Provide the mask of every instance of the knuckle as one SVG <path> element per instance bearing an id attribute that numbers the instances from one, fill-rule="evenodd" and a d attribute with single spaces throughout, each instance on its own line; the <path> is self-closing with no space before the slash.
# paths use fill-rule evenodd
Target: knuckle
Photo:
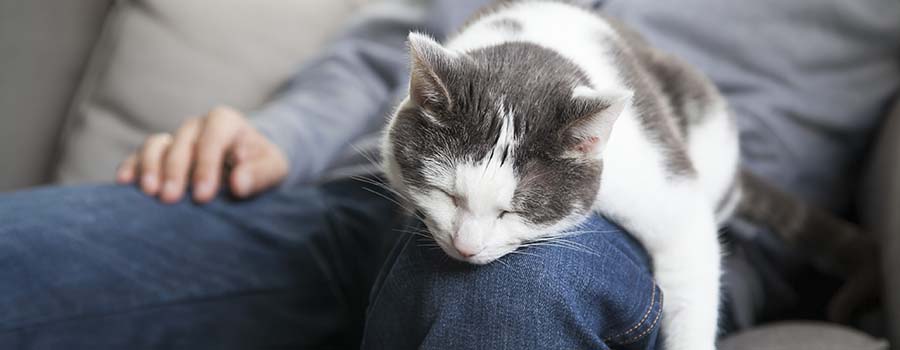
<path id="1" fill-rule="evenodd" d="M 161 133 L 151 135 L 147 138 L 142 148 L 144 153 L 152 152 L 171 141 L 171 137 L 169 134 Z"/>
<path id="2" fill-rule="evenodd" d="M 202 118 L 195 116 L 194 116 L 187 118 L 184 122 L 181 128 L 184 128 L 196 125 L 200 123 L 202 119 Z"/>
<path id="3" fill-rule="evenodd" d="M 157 143 L 150 141 L 148 141 L 140 153 L 140 157 L 143 159 L 151 158 L 156 157 L 154 156 L 160 152 L 153 146 Z"/>
<path id="4" fill-rule="evenodd" d="M 154 142 L 160 143 L 164 143 L 170 140 L 171 140 L 172 136 L 168 133 L 157 133 L 150 136 L 151 137 L 148 138 Z"/>
<path id="5" fill-rule="evenodd" d="M 176 134 L 180 135 L 184 134 L 198 127 L 200 123 L 200 119 L 195 117 L 194 117 L 187 119 L 178 130 Z"/>
<path id="6" fill-rule="evenodd" d="M 235 110 L 229 107 L 225 106 L 219 106 L 212 109 L 209 113 L 209 117 L 211 121 L 220 122 L 224 122 L 233 120 L 236 118 L 236 114 Z"/>

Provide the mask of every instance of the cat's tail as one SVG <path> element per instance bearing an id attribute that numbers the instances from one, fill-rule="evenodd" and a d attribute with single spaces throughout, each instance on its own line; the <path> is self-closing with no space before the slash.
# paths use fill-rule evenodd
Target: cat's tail
<path id="1" fill-rule="evenodd" d="M 873 238 L 868 235 L 859 227 L 824 210 L 808 204 L 776 188 L 747 170 L 741 170 L 739 179 L 741 196 L 737 206 L 737 217 L 769 228 L 785 241 L 827 264 L 833 270 L 847 277 L 847 282 L 831 301 L 828 312 L 830 318 L 835 321 L 847 322 L 854 312 L 877 301 L 880 290 L 880 272 L 877 246 Z"/>

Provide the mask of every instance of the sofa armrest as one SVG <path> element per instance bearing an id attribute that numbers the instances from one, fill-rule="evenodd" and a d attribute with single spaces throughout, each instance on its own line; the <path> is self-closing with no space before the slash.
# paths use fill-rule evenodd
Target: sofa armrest
<path id="1" fill-rule="evenodd" d="M 882 265 L 884 280 L 883 301 L 888 320 L 887 334 L 893 344 L 900 344 L 900 292 L 900 256 L 900 99 L 898 97 L 883 122 L 874 145 L 873 151 L 869 156 L 868 162 L 863 178 L 860 196 L 860 218 L 864 227 L 873 234 L 881 243 Z"/>

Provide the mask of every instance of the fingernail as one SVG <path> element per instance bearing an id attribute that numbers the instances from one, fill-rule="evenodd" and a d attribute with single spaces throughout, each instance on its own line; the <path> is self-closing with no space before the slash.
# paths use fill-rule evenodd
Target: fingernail
<path id="1" fill-rule="evenodd" d="M 204 197 L 209 197 L 212 193 L 213 189 L 211 183 L 204 181 L 200 182 L 195 185 L 195 192 L 197 196 Z"/>
<path id="2" fill-rule="evenodd" d="M 130 175 L 127 170 L 122 170 L 118 172 L 117 177 L 117 181 L 120 183 L 126 183 L 130 177 Z"/>
<path id="3" fill-rule="evenodd" d="M 157 177 L 153 174 L 145 174 L 142 178 L 142 183 L 144 187 L 152 189 L 156 187 L 157 185 Z"/>
<path id="4" fill-rule="evenodd" d="M 172 197 L 176 195 L 179 189 L 178 185 L 173 181 L 166 181 L 164 184 L 163 188 L 163 192 L 165 196 L 167 196 Z"/>
<path id="5" fill-rule="evenodd" d="M 252 187 L 252 179 L 250 175 L 244 172 L 236 174 L 237 193 L 241 195 L 246 195 L 251 191 Z"/>

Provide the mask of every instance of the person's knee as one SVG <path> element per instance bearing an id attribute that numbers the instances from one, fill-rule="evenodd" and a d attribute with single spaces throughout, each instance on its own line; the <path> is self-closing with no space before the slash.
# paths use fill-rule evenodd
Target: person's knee
<path id="1" fill-rule="evenodd" d="M 586 232 L 536 246 L 527 247 L 486 266 L 476 266 L 452 260 L 429 242 L 414 237 L 406 243 L 373 300 L 370 321 L 379 322 L 385 317 L 378 314 L 389 310 L 390 318 L 407 325 L 413 324 L 428 328 L 418 330 L 423 336 L 422 342 L 447 340 L 433 334 L 444 334 L 437 328 L 449 328 L 472 335 L 482 334 L 487 337 L 501 329 L 506 334 L 514 334 L 518 345 L 535 345 L 550 332 L 559 333 L 558 346 L 595 345 L 601 342 L 621 344 L 641 340 L 655 329 L 661 307 L 662 297 L 649 272 L 647 257 L 640 246 L 621 230 L 595 217 L 584 227 Z M 386 328 L 381 325 L 370 325 L 370 328 Z"/>

